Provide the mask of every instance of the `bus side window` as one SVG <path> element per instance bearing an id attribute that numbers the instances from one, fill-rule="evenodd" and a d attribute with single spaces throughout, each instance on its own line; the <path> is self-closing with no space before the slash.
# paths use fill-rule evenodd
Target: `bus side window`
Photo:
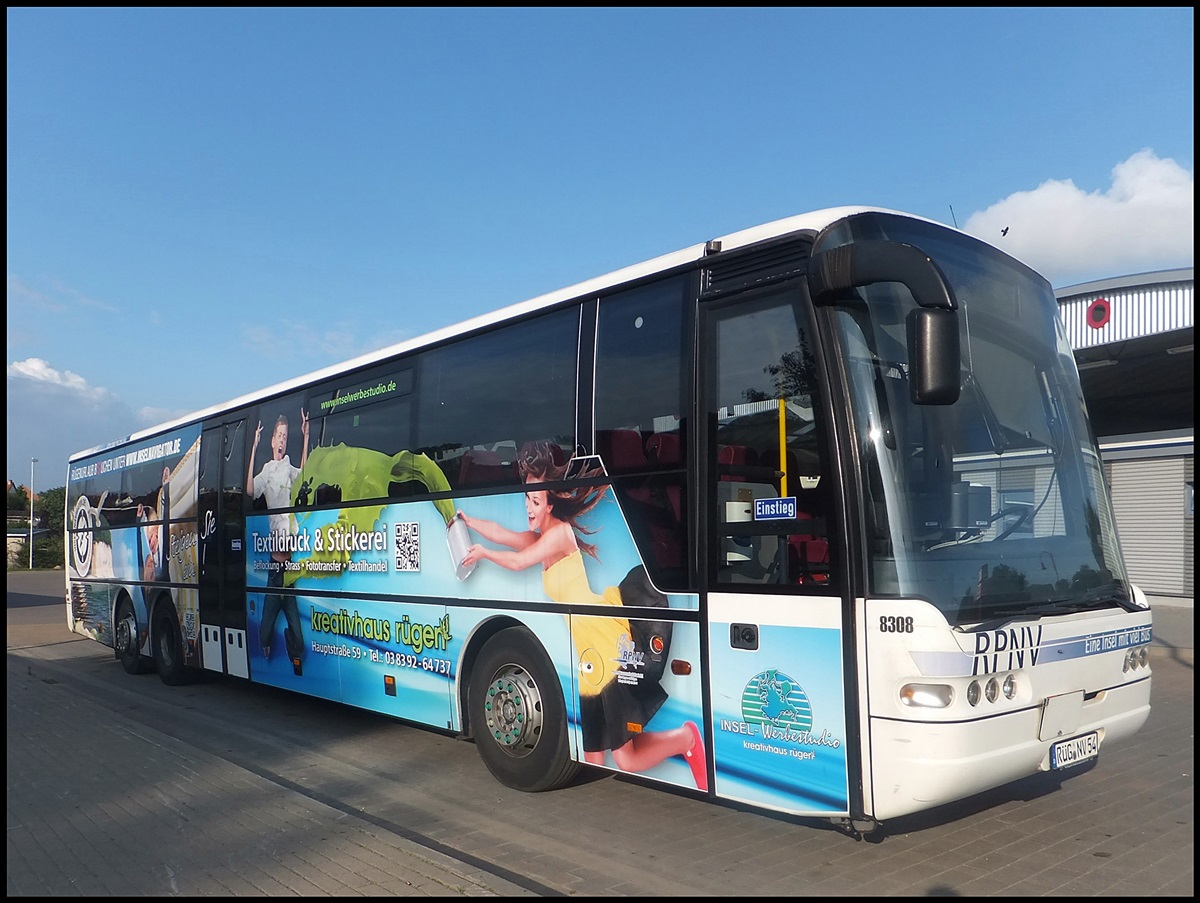
<path id="1" fill-rule="evenodd" d="M 496 450 L 475 448 L 467 450 L 462 456 L 456 485 L 464 487 L 471 486 L 494 486 L 514 483 L 518 480 L 514 454 L 506 459 L 505 455 Z"/>
<path id="2" fill-rule="evenodd" d="M 790 534 L 788 538 L 789 578 L 792 583 L 803 585 L 825 585 L 829 583 L 830 575 L 829 545 L 827 535 L 827 521 L 823 516 L 810 513 L 802 508 L 798 508 L 797 520 L 802 524 L 808 523 L 814 525 L 814 532 Z M 798 502 L 803 503 L 804 499 L 802 495 Z"/>
<path id="3" fill-rule="evenodd" d="M 663 479 L 663 490 L 676 523 L 681 525 L 685 522 L 683 508 L 686 490 L 683 467 L 683 453 L 679 433 L 655 433 L 647 441 L 647 451 L 652 462 L 660 469 L 677 472 Z"/>
<path id="4" fill-rule="evenodd" d="M 686 496 L 686 449 L 690 334 L 686 315 L 689 284 L 686 277 L 671 278 L 598 299 L 594 393 L 595 451 L 602 457 L 613 481 L 614 491 L 656 585 L 665 589 L 684 590 L 690 588 L 687 521 L 682 510 Z"/>
<path id="5" fill-rule="evenodd" d="M 415 369 L 409 361 L 381 366 L 316 387 L 310 396 L 307 409 L 310 414 L 310 466 L 296 504 L 320 506 L 396 495 L 388 484 L 386 469 L 391 466 L 389 460 L 398 453 L 412 450 Z M 338 476 L 348 468 L 354 472 L 355 479 Z M 415 493 L 428 491 L 422 486 L 416 486 Z"/>
<path id="6" fill-rule="evenodd" d="M 453 489 L 515 485 L 520 480 L 515 466 L 516 451 L 528 440 L 550 438 L 567 449 L 575 446 L 576 383 L 580 313 L 578 307 L 568 307 L 512 326 L 472 336 L 422 353 L 418 359 L 416 448 L 438 463 Z"/>

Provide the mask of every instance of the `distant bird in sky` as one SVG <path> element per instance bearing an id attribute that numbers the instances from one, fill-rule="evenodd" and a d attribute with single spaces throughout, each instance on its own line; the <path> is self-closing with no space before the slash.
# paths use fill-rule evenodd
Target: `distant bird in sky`
<path id="1" fill-rule="evenodd" d="M 1002 236 L 1006 236 L 1010 228 L 1006 226 L 1001 230 L 1001 234 Z"/>

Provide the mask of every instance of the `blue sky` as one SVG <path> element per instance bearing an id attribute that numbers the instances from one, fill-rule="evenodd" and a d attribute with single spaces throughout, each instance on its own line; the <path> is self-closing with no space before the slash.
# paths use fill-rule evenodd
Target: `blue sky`
<path id="1" fill-rule="evenodd" d="M 976 9 L 9 9 L 7 13 L 7 476 L 25 486 L 36 456 L 35 490 L 62 486 L 69 454 L 378 348 L 731 231 L 826 206 L 867 203 L 917 213 L 989 239 L 1042 271 L 1055 286 L 1193 264 L 1194 12 L 1192 8 Z"/>

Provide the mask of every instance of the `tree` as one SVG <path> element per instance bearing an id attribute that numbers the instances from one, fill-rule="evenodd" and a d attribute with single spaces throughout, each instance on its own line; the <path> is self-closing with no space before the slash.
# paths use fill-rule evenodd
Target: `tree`
<path id="1" fill-rule="evenodd" d="M 66 492 L 65 487 L 57 487 L 40 493 L 35 502 L 35 512 L 40 526 L 47 528 L 54 534 L 62 535 L 65 524 L 65 504 Z"/>
<path id="2" fill-rule="evenodd" d="M 39 527 L 45 531 L 35 538 L 33 560 L 35 568 L 58 568 L 64 566 L 65 540 L 65 505 L 66 491 L 65 487 L 59 487 L 39 493 L 35 501 L 35 514 Z"/>
<path id="3" fill-rule="evenodd" d="M 65 542 L 65 506 L 66 490 L 64 486 L 42 491 L 34 498 L 34 516 L 37 532 L 34 538 L 32 563 L 34 568 L 61 568 L 64 564 Z M 25 512 L 26 516 L 23 525 L 28 530 L 29 493 L 27 488 L 14 486 L 9 492 L 9 510 Z M 27 546 L 23 555 L 17 556 L 16 562 L 10 559 L 9 568 L 19 565 L 23 569 L 28 566 L 29 559 Z"/>
<path id="4" fill-rule="evenodd" d="M 10 486 L 8 493 L 8 505 L 7 510 L 12 511 L 29 511 L 29 497 L 27 487 L 14 484 Z"/>

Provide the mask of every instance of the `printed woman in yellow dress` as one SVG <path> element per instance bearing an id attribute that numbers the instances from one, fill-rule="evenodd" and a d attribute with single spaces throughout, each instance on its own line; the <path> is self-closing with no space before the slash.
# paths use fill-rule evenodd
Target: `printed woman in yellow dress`
<path id="1" fill-rule="evenodd" d="M 703 742 L 697 726 L 691 720 L 676 728 L 653 732 L 635 731 L 629 725 L 646 725 L 668 695 L 657 681 L 641 679 L 630 682 L 630 673 L 621 668 L 622 651 L 632 650 L 632 635 L 628 618 L 616 616 L 573 618 L 572 631 L 580 675 L 580 714 L 585 762 L 604 765 L 606 751 L 611 751 L 616 765 L 624 771 L 641 772 L 676 754 L 685 757 L 699 789 L 707 790 L 707 774 Z M 528 488 L 525 495 L 529 529 L 517 532 L 490 521 L 460 513 L 467 526 L 489 541 L 508 548 L 496 549 L 477 543 L 470 546 L 461 564 L 470 565 L 485 559 L 514 572 L 541 564 L 544 590 L 551 601 L 562 603 L 623 606 L 622 588 L 609 587 L 600 595 L 590 589 L 582 555 L 586 553 L 597 559 L 596 547 L 578 535 L 589 533 L 577 520 L 597 506 L 607 487 L 590 487 L 580 490 L 556 491 Z M 531 442 L 522 447 L 518 462 L 522 481 L 529 485 L 563 480 L 566 466 L 556 465 L 549 442 Z"/>

